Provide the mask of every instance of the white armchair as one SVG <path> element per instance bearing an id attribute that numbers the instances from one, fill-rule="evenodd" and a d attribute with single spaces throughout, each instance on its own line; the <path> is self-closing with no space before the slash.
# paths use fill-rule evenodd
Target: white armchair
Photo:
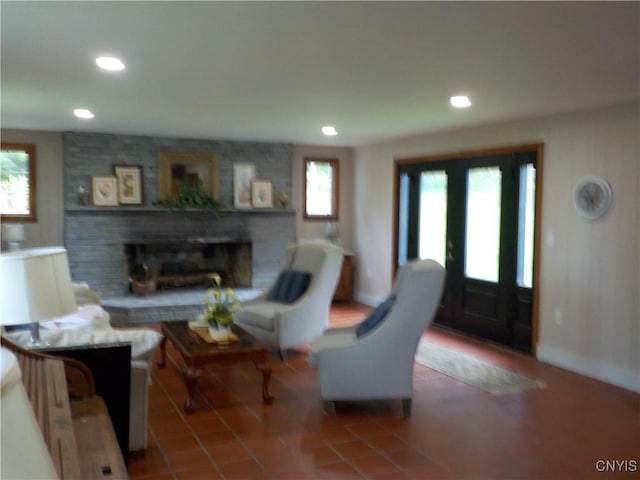
<path id="1" fill-rule="evenodd" d="M 433 260 L 422 260 L 405 264 L 399 271 L 395 284 L 387 300 L 378 307 L 366 321 L 378 320 L 377 325 L 367 329 L 363 325 L 329 329 L 311 344 L 310 363 L 318 368 L 321 395 L 328 413 L 335 415 L 335 401 L 346 400 L 377 400 L 401 398 L 404 416 L 410 416 L 413 387 L 413 370 L 415 353 L 422 334 L 430 324 L 440 301 L 446 273 L 443 267 Z"/>
<path id="2" fill-rule="evenodd" d="M 288 247 L 283 260 L 280 275 L 276 281 L 256 299 L 243 303 L 242 310 L 235 315 L 235 320 L 242 328 L 267 345 L 278 350 L 284 360 L 286 350 L 310 341 L 319 336 L 328 326 L 329 310 L 340 273 L 343 256 L 342 248 L 328 243 L 305 243 Z M 298 299 L 288 298 L 290 303 L 281 299 L 274 299 L 278 291 L 286 297 L 291 290 L 283 280 L 285 275 L 292 272 L 310 274 L 305 280 L 310 283 Z"/>

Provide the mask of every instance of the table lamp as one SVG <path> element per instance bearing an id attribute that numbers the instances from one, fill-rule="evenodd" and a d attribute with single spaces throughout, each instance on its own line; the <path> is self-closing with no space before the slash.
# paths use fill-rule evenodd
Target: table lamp
<path id="1" fill-rule="evenodd" d="M 46 342 L 40 341 L 39 322 L 45 320 L 75 312 L 77 308 L 71 282 L 66 249 L 59 247 L 44 247 L 0 254 L 0 276 L 1 310 L 0 325 L 14 325 L 31 324 L 31 339 L 27 347 L 47 346 Z"/>
<path id="2" fill-rule="evenodd" d="M 1 239 L 7 243 L 8 249 L 10 251 L 16 251 L 20 249 L 20 245 L 25 239 L 25 232 L 23 224 L 11 224 L 3 223 L 1 229 Z"/>

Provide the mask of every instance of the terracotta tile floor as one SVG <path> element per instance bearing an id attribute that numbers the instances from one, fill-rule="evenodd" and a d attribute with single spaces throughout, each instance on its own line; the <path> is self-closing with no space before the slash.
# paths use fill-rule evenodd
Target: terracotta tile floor
<path id="1" fill-rule="evenodd" d="M 640 478 L 640 395 L 544 364 L 514 352 L 431 328 L 426 337 L 545 381 L 548 388 L 496 397 L 417 364 L 415 368 L 413 411 L 410 419 L 402 418 L 399 400 L 392 403 L 338 404 L 338 417 L 330 417 L 323 412 L 315 370 L 308 366 L 305 347 L 291 353 L 286 364 L 274 358 L 271 391 L 276 398 L 271 406 L 262 405 L 259 372 L 250 364 L 227 367 L 214 366 L 200 379 L 196 413 L 184 414 L 185 388 L 180 374 L 181 358 L 168 343 L 169 362 L 164 370 L 153 369 L 149 411 L 148 449 L 144 455 L 135 455 L 129 462 L 130 479 L 292 479 L 579 479 Z M 370 309 L 356 304 L 338 305 L 332 309 L 331 325 L 344 325 L 360 321 Z M 597 460 L 626 461 L 627 472 L 599 472 L 596 467 Z"/>

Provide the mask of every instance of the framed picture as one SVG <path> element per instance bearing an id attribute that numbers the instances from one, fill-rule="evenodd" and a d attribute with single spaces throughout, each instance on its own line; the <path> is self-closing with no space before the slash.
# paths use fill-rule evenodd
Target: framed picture
<path id="1" fill-rule="evenodd" d="M 117 180 L 115 176 L 94 176 L 92 179 L 92 194 L 93 204 L 97 206 L 117 206 L 118 204 Z"/>
<path id="2" fill-rule="evenodd" d="M 255 166 L 252 164 L 234 164 L 234 175 L 233 179 L 234 183 L 234 204 L 235 208 L 252 208 L 251 193 L 251 185 L 255 178 Z"/>
<path id="3" fill-rule="evenodd" d="M 181 186 L 201 187 L 208 197 L 218 200 L 218 178 L 217 157 L 213 154 L 170 153 L 159 152 L 159 166 L 158 179 L 159 183 L 158 194 L 158 199 L 166 199 L 175 198 L 178 194 Z"/>
<path id="4" fill-rule="evenodd" d="M 142 170 L 140 166 L 115 166 L 114 169 L 117 180 L 118 192 L 118 203 L 125 205 L 137 205 L 142 204 Z"/>
<path id="5" fill-rule="evenodd" d="M 251 184 L 251 201 L 254 208 L 269 208 L 273 207 L 273 186 L 271 180 L 261 180 L 255 179 Z"/>

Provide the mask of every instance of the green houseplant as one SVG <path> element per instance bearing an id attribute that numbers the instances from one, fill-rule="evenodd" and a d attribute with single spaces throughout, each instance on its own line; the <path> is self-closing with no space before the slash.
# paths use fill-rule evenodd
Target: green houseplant
<path id="1" fill-rule="evenodd" d="M 177 197 L 173 198 L 158 200 L 155 205 L 171 209 L 183 209 L 192 208 L 213 210 L 217 214 L 223 207 L 222 203 L 208 196 L 203 187 L 199 184 L 184 182 L 179 185 Z"/>

